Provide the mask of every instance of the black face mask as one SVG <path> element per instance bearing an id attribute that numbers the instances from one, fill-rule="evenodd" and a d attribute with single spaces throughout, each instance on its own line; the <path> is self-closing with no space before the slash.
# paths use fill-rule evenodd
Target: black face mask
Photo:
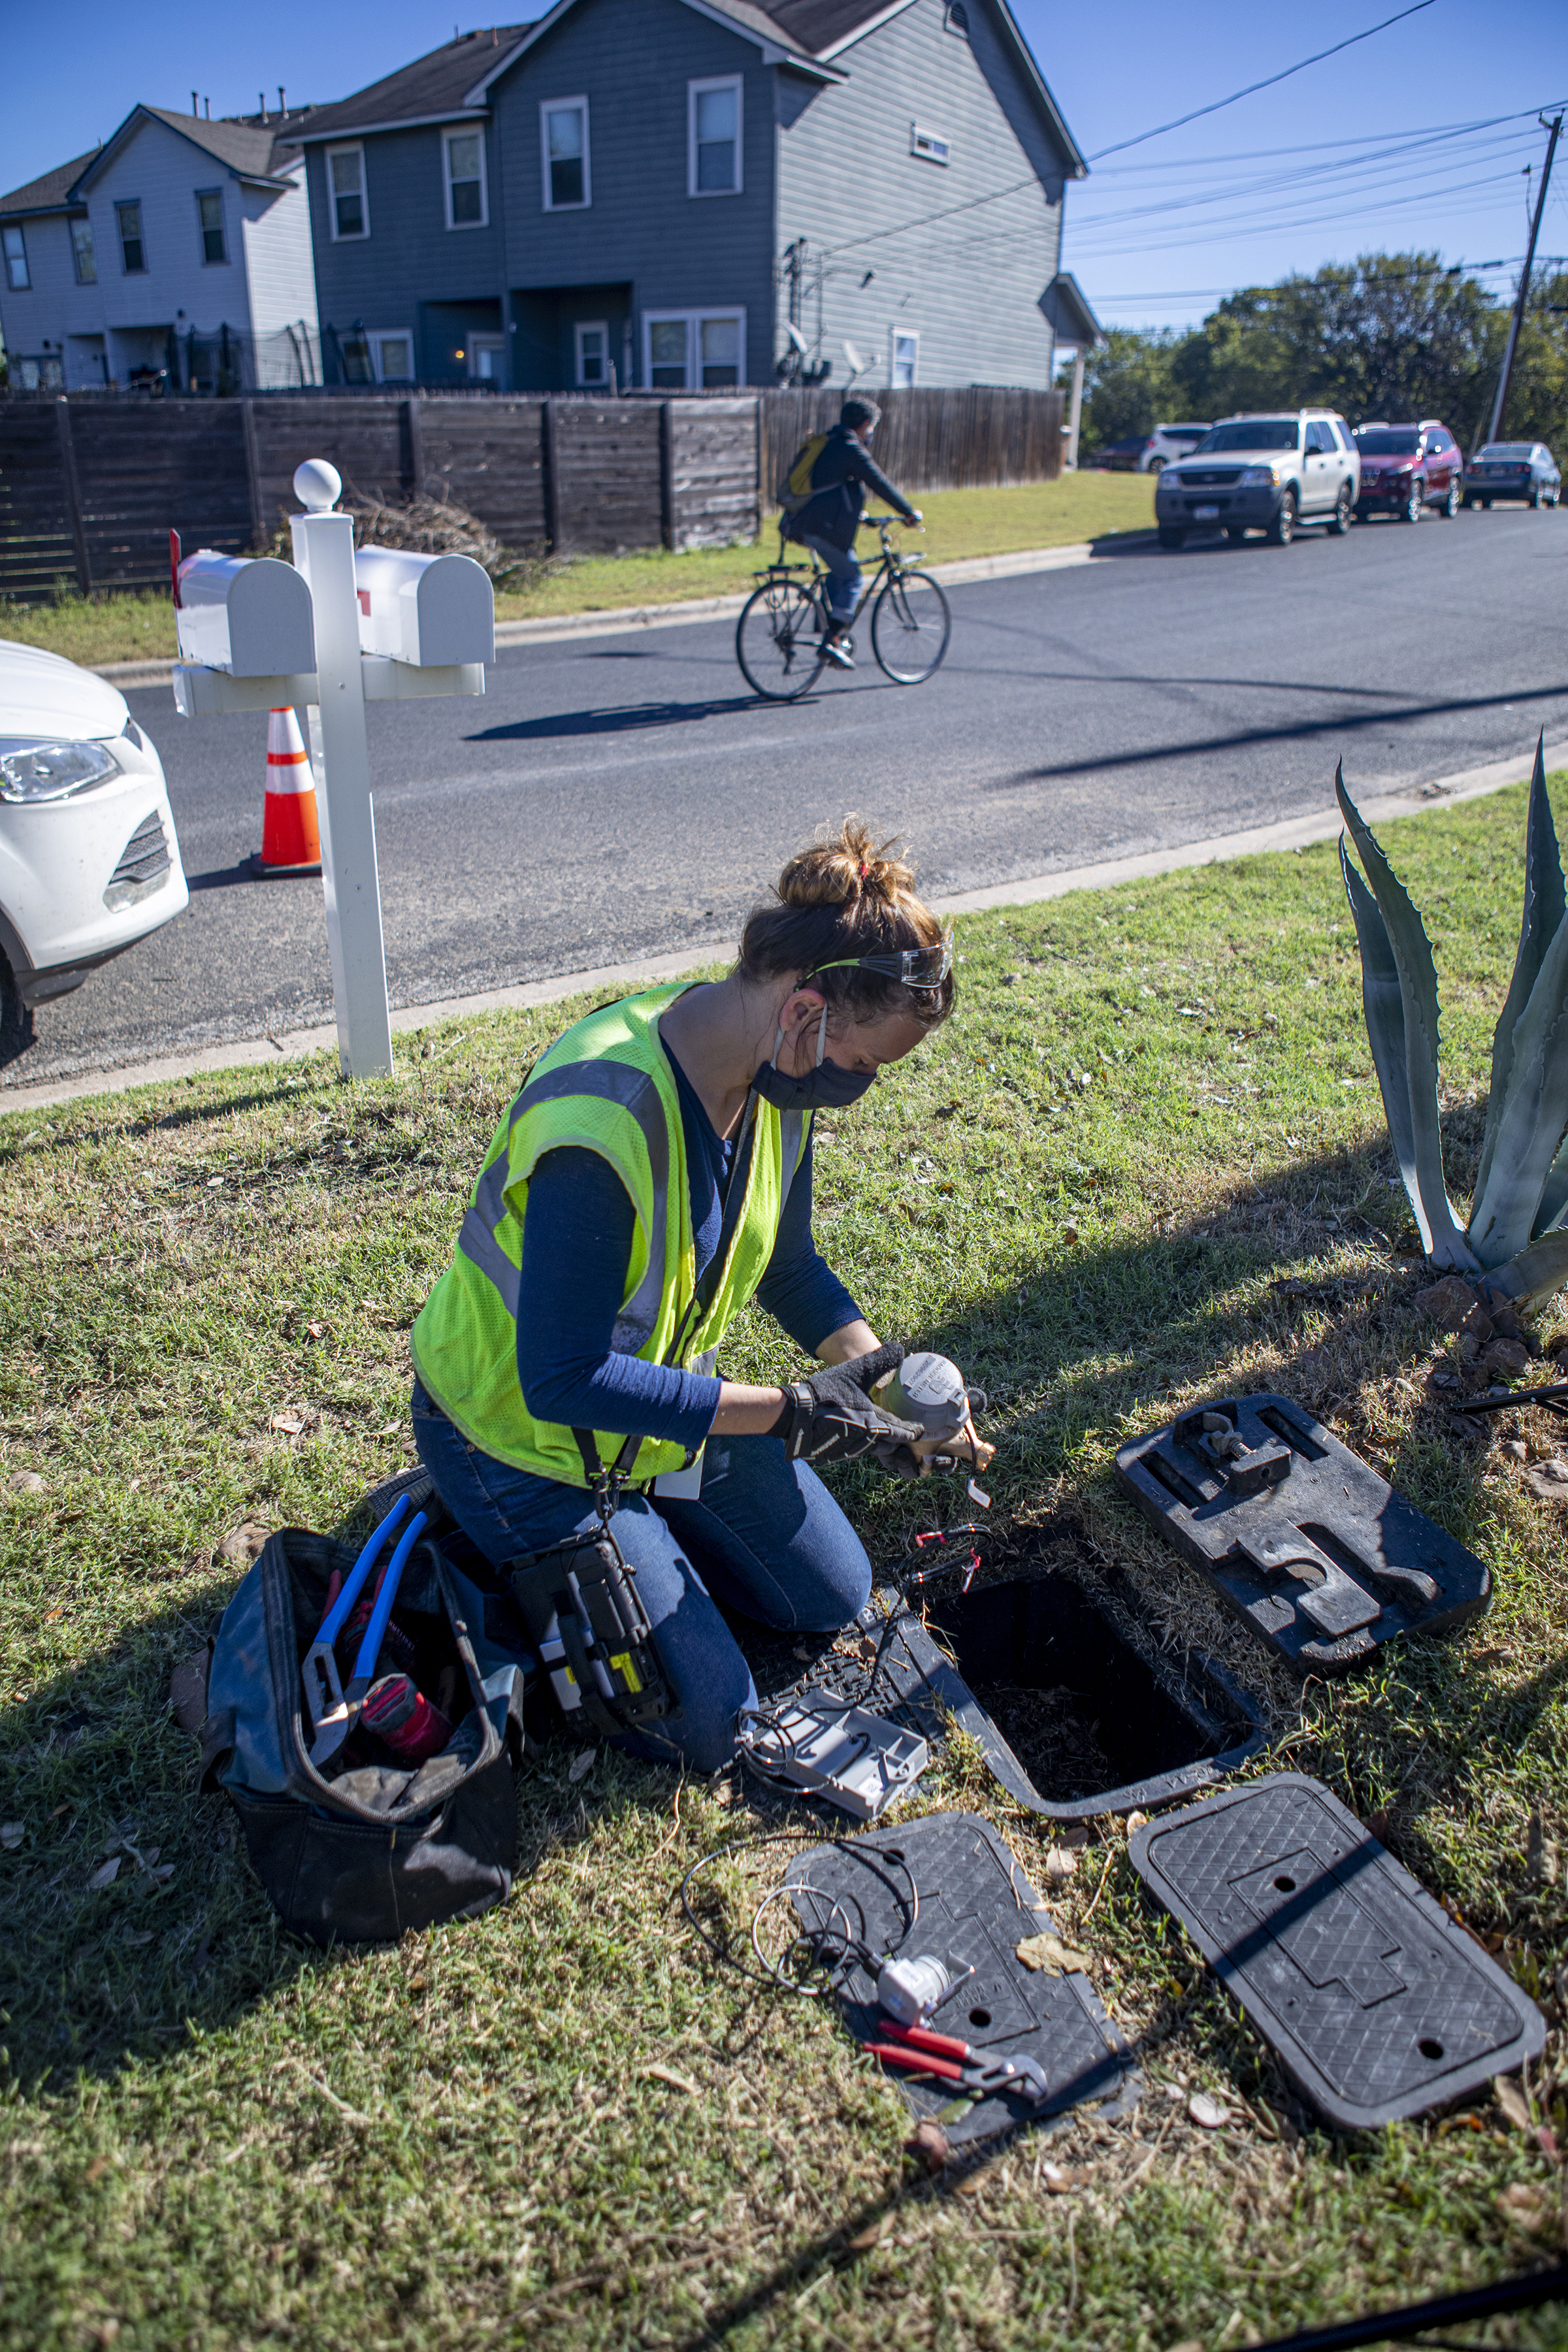
<path id="1" fill-rule="evenodd" d="M 752 1087 L 760 1098 L 784 1112 L 805 1112 L 817 1109 L 845 1108 L 860 1098 L 874 1081 L 875 1072 L 852 1072 L 825 1058 L 826 1007 L 820 1021 L 816 1066 L 802 1077 L 791 1077 L 782 1073 L 772 1060 L 763 1063 L 753 1076 Z M 782 1024 L 775 1036 L 775 1055 L 783 1037 Z"/>

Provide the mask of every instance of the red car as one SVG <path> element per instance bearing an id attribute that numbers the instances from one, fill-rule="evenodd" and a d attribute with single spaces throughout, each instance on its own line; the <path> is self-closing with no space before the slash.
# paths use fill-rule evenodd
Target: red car
<path id="1" fill-rule="evenodd" d="M 1463 454 L 1440 421 L 1427 419 L 1415 424 L 1367 423 L 1356 429 L 1353 437 L 1361 457 L 1360 489 L 1356 509 L 1359 520 L 1382 512 L 1413 523 L 1418 520 L 1424 504 L 1450 518 L 1458 514 L 1462 498 Z"/>

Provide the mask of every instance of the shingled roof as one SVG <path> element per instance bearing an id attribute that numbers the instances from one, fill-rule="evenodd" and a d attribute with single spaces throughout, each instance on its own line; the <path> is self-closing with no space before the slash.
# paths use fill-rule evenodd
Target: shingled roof
<path id="1" fill-rule="evenodd" d="M 468 91 L 531 28 L 525 24 L 491 27 L 460 36 L 339 103 L 314 109 L 308 126 L 299 136 L 300 143 L 400 123 L 451 118 L 463 112 Z"/>
<path id="2" fill-rule="evenodd" d="M 94 160 L 98 151 L 94 150 L 21 186 L 0 199 L 0 214 L 42 213 L 61 210 L 67 207 L 71 188 L 87 165 Z"/>

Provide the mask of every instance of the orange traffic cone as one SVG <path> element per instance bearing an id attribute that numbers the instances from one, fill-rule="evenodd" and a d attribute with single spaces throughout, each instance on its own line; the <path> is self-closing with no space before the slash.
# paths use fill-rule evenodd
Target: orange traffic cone
<path id="1" fill-rule="evenodd" d="M 321 853 L 312 772 L 293 709 L 272 709 L 268 719 L 266 789 L 262 848 L 247 861 L 256 878 L 309 876 L 321 873 Z"/>

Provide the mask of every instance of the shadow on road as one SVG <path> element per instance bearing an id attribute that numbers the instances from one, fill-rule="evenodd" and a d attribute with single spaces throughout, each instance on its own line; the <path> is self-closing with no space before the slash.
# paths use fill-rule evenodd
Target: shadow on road
<path id="1" fill-rule="evenodd" d="M 654 701 L 553 714 L 507 723 L 484 730 L 464 739 L 469 742 L 546 740 L 563 738 L 604 736 L 658 730 L 706 719 L 778 708 L 749 693 L 731 697 L 685 701 Z M 807 695 L 801 699 L 807 703 L 817 698 Z"/>
<path id="2" fill-rule="evenodd" d="M 1409 704 L 1393 713 L 1384 709 L 1355 713 L 1335 713 L 1318 719 L 1305 719 L 1292 725 L 1265 726 L 1175 742 L 1169 742 L 1017 771 L 979 784 L 978 790 L 1015 789 L 1021 784 L 1132 767 L 1152 761 L 1165 761 L 1272 743 L 1302 740 L 1386 724 L 1394 717 L 1403 721 L 1560 700 L 1568 696 L 1567 684 L 1538 689 L 1517 689 L 1483 697 L 1457 698 L 1423 704 Z"/>

